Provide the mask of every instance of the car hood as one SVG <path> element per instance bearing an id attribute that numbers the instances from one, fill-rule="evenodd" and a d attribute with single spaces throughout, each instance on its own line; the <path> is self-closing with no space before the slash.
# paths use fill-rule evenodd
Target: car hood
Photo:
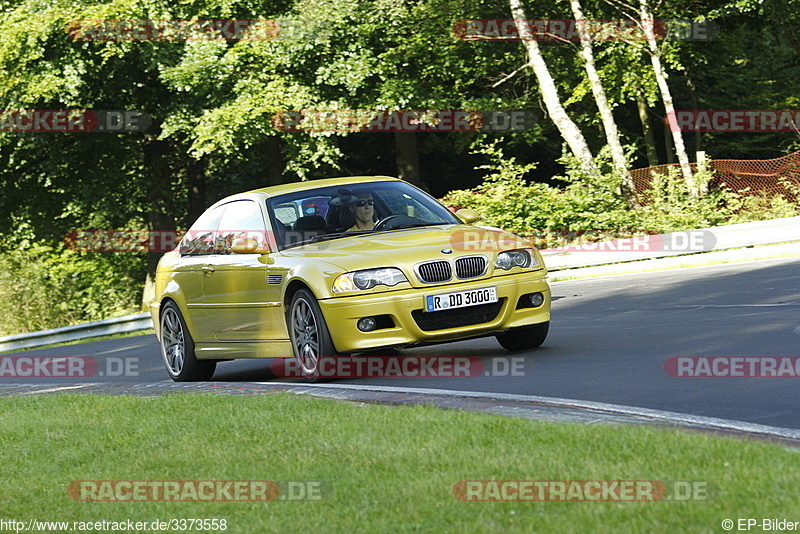
<path id="1" fill-rule="evenodd" d="M 470 225 L 443 225 L 418 228 L 384 231 L 367 234 L 359 234 L 310 244 L 282 251 L 283 255 L 289 257 L 316 258 L 346 271 L 393 266 L 411 268 L 419 262 L 478 254 L 486 255 L 490 261 L 498 251 L 530 247 L 530 243 L 517 236 L 496 228 Z"/>

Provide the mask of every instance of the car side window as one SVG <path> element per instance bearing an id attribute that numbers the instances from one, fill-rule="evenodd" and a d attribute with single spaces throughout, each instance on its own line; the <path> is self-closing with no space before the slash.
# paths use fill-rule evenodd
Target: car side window
<path id="1" fill-rule="evenodd" d="M 222 207 L 218 207 L 202 214 L 190 228 L 183 237 L 180 243 L 179 250 L 182 255 L 203 255 L 212 254 L 214 250 L 214 237 L 216 232 L 223 212 Z"/>
<path id="2" fill-rule="evenodd" d="M 268 247 L 267 233 L 261 209 L 257 202 L 249 200 L 242 200 L 225 204 L 216 237 L 215 254 L 230 254 L 232 245 L 239 239 L 244 238 L 255 239 L 258 244 L 263 247 Z"/>
<path id="3" fill-rule="evenodd" d="M 277 205 L 274 209 L 275 217 L 279 223 L 285 226 L 291 227 L 300 216 L 300 209 L 295 202 L 288 202 L 288 203 Z"/>

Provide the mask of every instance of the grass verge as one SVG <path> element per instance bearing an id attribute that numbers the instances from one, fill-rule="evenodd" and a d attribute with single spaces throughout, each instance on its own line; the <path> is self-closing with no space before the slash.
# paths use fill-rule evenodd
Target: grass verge
<path id="1" fill-rule="evenodd" d="M 772 444 L 646 428 L 557 424 L 418 406 L 361 405 L 287 394 L 247 397 L 206 394 L 181 394 L 153 397 L 66 394 L 49 396 L 0 398 L 0 413 L 4 414 L 0 439 L 0 459 L 4 473 L 0 497 L 4 519 L 64 521 L 149 521 L 187 518 L 227 520 L 227 532 L 599 532 L 720 532 L 722 519 L 755 518 L 800 519 L 798 452 Z M 453 487 L 460 480 L 643 480 L 703 482 L 708 485 L 709 499 L 681 502 L 462 502 L 454 497 Z M 84 502 L 72 500 L 65 491 L 70 482 L 85 480 L 258 480 L 322 482 L 322 500 L 255 502 Z"/>

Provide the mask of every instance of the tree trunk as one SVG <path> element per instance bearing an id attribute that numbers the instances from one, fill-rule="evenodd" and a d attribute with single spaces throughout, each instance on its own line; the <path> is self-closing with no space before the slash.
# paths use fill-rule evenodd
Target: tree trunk
<path id="1" fill-rule="evenodd" d="M 418 157 L 417 141 L 415 132 L 395 132 L 396 165 L 397 167 L 398 177 L 419 187 L 423 187 L 420 176 L 419 162 Z"/>
<path id="2" fill-rule="evenodd" d="M 648 161 L 648 166 L 655 166 L 659 164 L 656 148 L 656 142 L 648 114 L 648 109 L 647 104 L 643 96 L 640 94 L 637 98 L 637 105 L 639 117 L 642 127 L 645 143 L 646 156 Z"/>
<path id="3" fill-rule="evenodd" d="M 205 169 L 205 163 L 204 159 L 195 159 L 191 158 L 187 167 L 187 175 L 188 198 L 187 205 L 188 219 L 185 224 L 187 228 L 204 212 L 207 207 Z"/>
<path id="4" fill-rule="evenodd" d="M 145 214 L 150 232 L 174 232 L 176 228 L 176 222 L 173 215 L 173 206 L 171 188 L 171 173 L 167 157 L 170 147 L 167 141 L 157 139 L 153 134 L 147 136 L 143 142 L 143 171 L 147 177 L 146 201 L 149 208 Z M 142 309 L 148 312 L 150 303 L 155 297 L 155 275 L 157 264 L 164 251 L 155 250 L 148 252 L 147 270 L 142 298 Z M 164 241 L 160 239 L 155 241 L 157 244 Z"/>
<path id="5" fill-rule="evenodd" d="M 588 172 L 596 173 L 597 169 L 592 154 L 586 141 L 580 130 L 567 114 L 561 103 L 556 86 L 531 30 L 525 22 L 527 18 L 520 0 L 509 0 L 510 8 L 518 32 L 521 37 L 527 52 L 529 64 L 532 68 L 537 79 L 542 98 L 552 121 L 553 121 L 563 138 L 583 169 Z"/>
<path id="6" fill-rule="evenodd" d="M 285 172 L 285 160 L 283 155 L 280 136 L 275 135 L 266 137 L 265 142 L 267 154 L 268 164 L 266 171 L 267 185 L 275 185 L 287 183 Z"/>
<path id="7" fill-rule="evenodd" d="M 622 192 L 631 203 L 636 204 L 635 191 L 635 185 L 628 169 L 624 151 L 620 142 L 618 129 L 601 80 L 597 71 L 591 41 L 591 37 L 586 30 L 580 0 L 570 0 L 571 6 L 576 21 L 581 44 L 581 55 L 594 98 L 600 114 L 605 134 L 610 151 L 614 168 L 622 178 Z"/>
<path id="8" fill-rule="evenodd" d="M 667 75 L 661 63 L 661 57 L 654 31 L 653 18 L 649 11 L 647 0 L 639 0 L 639 13 L 647 41 L 650 58 L 665 109 L 670 133 L 683 177 L 689 190 L 693 194 L 698 194 L 698 189 L 694 183 L 692 171 L 681 133 L 675 117 L 675 110 L 667 79 Z"/>
<path id="9" fill-rule="evenodd" d="M 688 89 L 691 101 L 692 109 L 700 109 L 697 94 L 696 87 L 689 75 L 688 70 L 683 71 L 685 81 Z M 694 152 L 696 153 L 703 150 L 702 140 L 702 136 L 701 132 L 697 131 L 694 134 Z"/>
<path id="10" fill-rule="evenodd" d="M 672 164 L 676 163 L 676 153 L 674 143 L 674 139 L 671 133 L 671 128 L 667 121 L 663 119 L 664 127 L 664 144 L 666 151 L 666 160 L 668 164 Z"/>

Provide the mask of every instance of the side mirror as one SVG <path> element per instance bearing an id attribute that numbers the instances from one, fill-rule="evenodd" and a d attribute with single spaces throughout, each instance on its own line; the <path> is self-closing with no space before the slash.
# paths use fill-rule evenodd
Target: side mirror
<path id="1" fill-rule="evenodd" d="M 231 252 L 235 254 L 264 254 L 269 252 L 268 248 L 260 245 L 256 239 L 250 238 L 239 238 L 231 245 Z"/>
<path id="2" fill-rule="evenodd" d="M 469 208 L 463 208 L 454 213 L 460 219 L 466 224 L 471 224 L 478 221 L 483 217 L 475 211 Z"/>

